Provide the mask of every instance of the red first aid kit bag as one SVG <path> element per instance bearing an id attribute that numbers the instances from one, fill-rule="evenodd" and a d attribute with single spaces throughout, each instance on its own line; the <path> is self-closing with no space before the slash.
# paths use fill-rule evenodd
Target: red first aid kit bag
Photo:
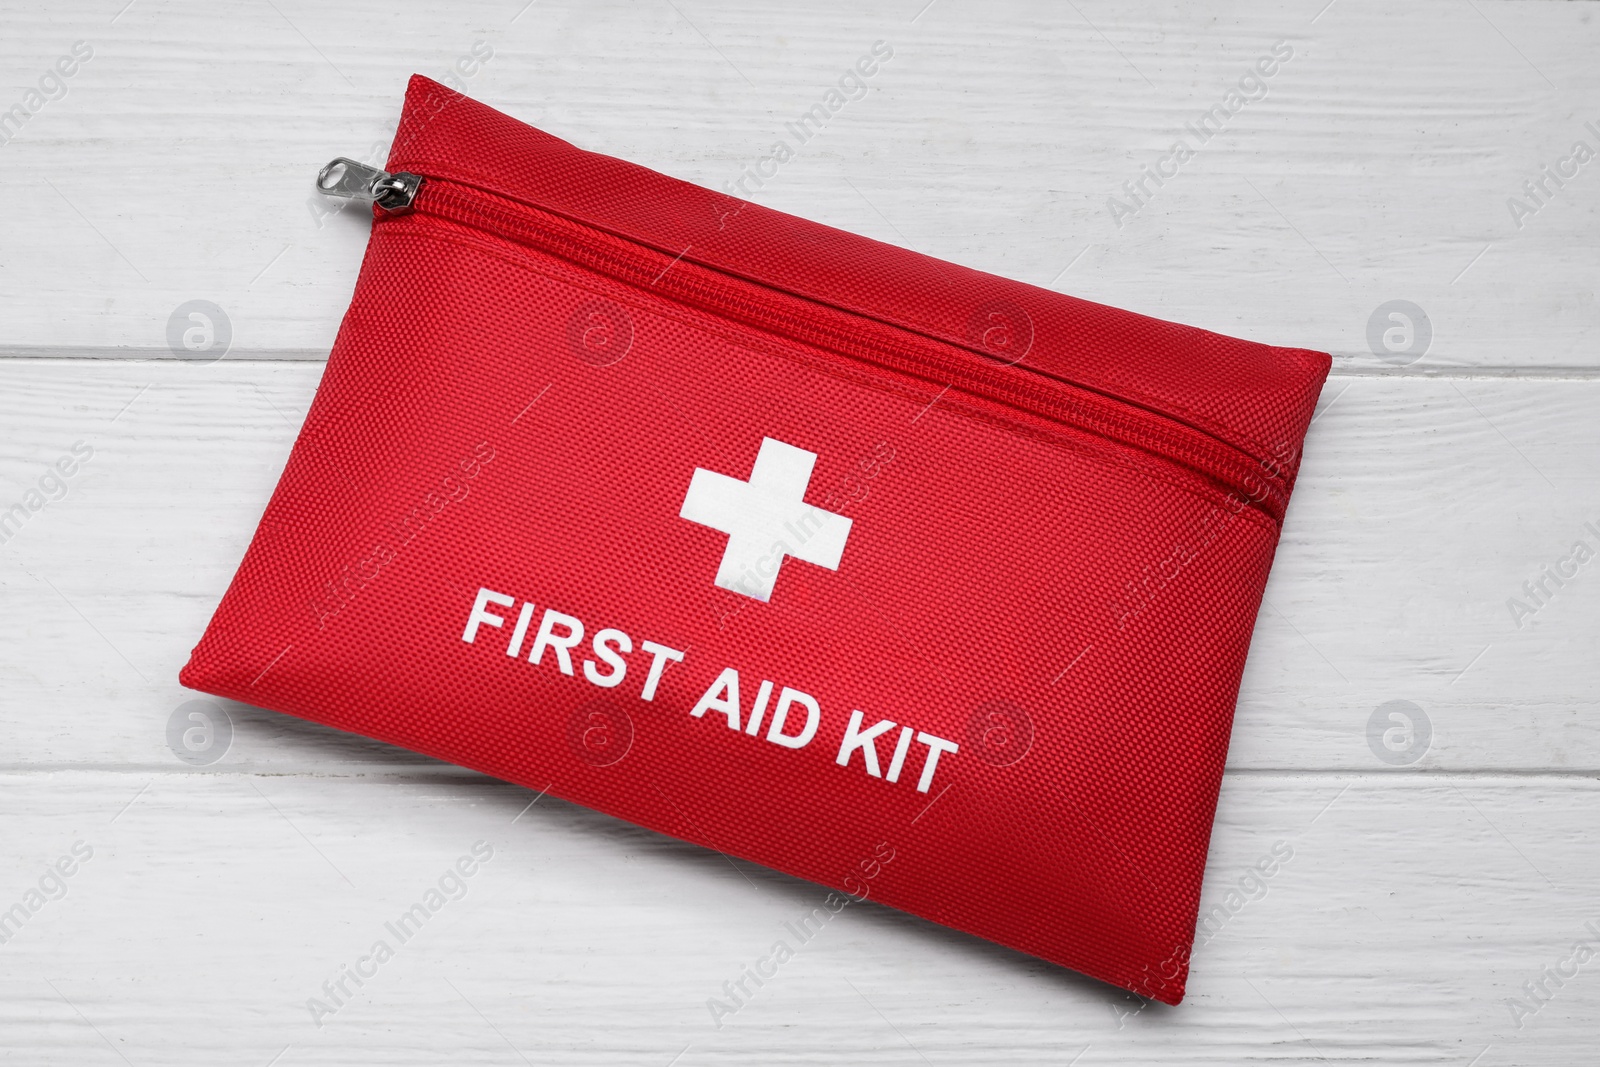
<path id="1" fill-rule="evenodd" d="M 352 731 L 491 774 L 848 894 L 881 902 L 1173 1004 L 1183 996 L 1207 850 L 1243 665 L 1328 355 L 1237 340 L 1067 297 L 809 222 L 572 146 L 422 77 L 412 78 L 386 172 L 344 160 L 324 170 L 321 189 L 374 202 L 370 245 L 317 395 L 243 562 L 180 678 L 186 686 Z"/>

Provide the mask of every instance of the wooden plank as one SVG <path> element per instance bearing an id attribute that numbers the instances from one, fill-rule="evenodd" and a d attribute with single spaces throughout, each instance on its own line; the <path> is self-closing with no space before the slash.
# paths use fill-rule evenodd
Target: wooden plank
<path id="1" fill-rule="evenodd" d="M 1411 373 L 1463 366 L 1595 372 L 1593 250 L 1600 239 L 1599 163 L 1586 164 L 1535 203 L 1522 189 L 1584 141 L 1597 150 L 1600 27 L 1584 5 L 1503 3 L 1235 3 L 1221 13 L 1159 3 L 1062 6 L 946 0 L 875 12 L 838 0 L 804 13 L 719 0 L 660 5 L 461 2 L 439 10 L 290 0 L 239 8 L 182 2 L 13 12 L 0 48 L 9 106 L 80 39 L 95 55 L 0 148 L 0 185 L 10 207 L 0 286 L 8 296 L 4 354 L 166 352 L 167 318 L 189 299 L 214 300 L 230 317 L 235 355 L 314 357 L 326 351 L 354 280 L 367 227 L 356 211 L 318 219 L 311 177 L 333 155 L 382 155 L 410 72 L 443 75 L 481 40 L 495 55 L 463 83 L 472 94 L 560 136 L 717 188 L 737 179 L 879 39 L 894 49 L 861 99 L 849 102 L 769 180 L 747 188 L 759 202 L 1040 285 L 1225 332 L 1333 351 L 1349 368 L 1392 369 L 1368 348 L 1368 319 L 1389 300 L 1409 299 L 1427 312 L 1433 340 Z M 1294 51 L 1214 138 L 1184 133 L 1282 40 Z M 1107 205 L 1183 136 L 1195 152 L 1126 219 Z M 1511 197 L 1538 209 L 1514 219 Z"/>
<path id="2" fill-rule="evenodd" d="M 665 1063 L 1018 1063 L 1132 1063 L 1351 1062 L 1466 1063 L 1489 1046 L 1479 1065 L 1575 1064 L 1589 1052 L 1600 993 L 1591 962 L 1517 1027 L 1505 1001 L 1593 936 L 1595 853 L 1575 844 L 1591 829 L 1599 785 L 1588 779 L 1261 775 L 1229 779 L 1215 836 L 1204 909 L 1223 908 L 1196 955 L 1190 998 L 1176 1009 L 1141 1003 L 1107 986 L 871 904 L 849 906 L 802 944 L 787 930 L 823 899 L 818 888 L 546 798 L 489 781 L 383 781 L 222 773 L 88 772 L 0 775 L 7 907 L 78 841 L 93 853 L 8 939 L 0 1009 L 5 1052 L 28 1063 L 168 1063 Z M 706 1002 L 784 938 L 796 956 L 717 1029 Z M 480 841 L 494 851 L 403 942 L 388 928 Z M 323 990 L 382 941 L 394 951 L 338 1004 Z M 1278 849 L 1271 877 L 1249 876 Z M 313 1019 L 312 998 L 334 1009 Z"/>
<path id="3" fill-rule="evenodd" d="M 1600 444 L 1600 382 L 1345 377 L 1331 382 L 1315 423 L 1245 676 L 1229 766 L 1239 769 L 1387 770 L 1369 743 L 1369 719 L 1388 701 L 1411 700 L 1428 718 L 1432 738 L 1409 769 L 1596 771 L 1600 766 L 1599 694 L 1594 683 L 1600 609 L 1588 563 L 1559 588 L 1542 577 L 1546 567 L 1561 567 L 1579 538 L 1600 551 L 1600 479 L 1588 459 Z M 3 766 L 172 765 L 164 731 L 169 714 L 192 694 L 176 686 L 176 675 L 241 557 L 316 386 L 318 366 L 283 362 L 186 364 L 58 360 L 0 364 L 0 421 L 11 428 L 0 450 L 0 506 L 17 500 L 81 439 L 95 452 L 66 483 L 66 495 L 35 513 L 1 549 L 0 667 L 11 681 L 0 692 L 0 719 L 12 740 Z M 236 705 L 237 733 L 228 763 L 260 770 L 397 772 L 427 761 Z M 1542 606 L 1521 586 L 1546 581 Z M 1535 609 L 1525 616 L 1507 609 L 1513 597 Z"/>

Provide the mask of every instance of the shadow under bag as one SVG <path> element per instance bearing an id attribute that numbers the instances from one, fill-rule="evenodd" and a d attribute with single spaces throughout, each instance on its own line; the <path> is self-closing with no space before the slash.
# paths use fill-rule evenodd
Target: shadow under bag
<path id="1" fill-rule="evenodd" d="M 575 147 L 422 77 L 413 77 L 386 171 L 341 161 L 323 172 L 323 190 L 374 202 L 371 243 L 318 393 L 242 564 L 181 677 L 184 685 L 404 746 L 982 937 L 1172 1004 L 1184 996 L 1205 860 L 1243 665 L 1328 355 L 1247 342 L 1074 299 L 809 222 Z"/>

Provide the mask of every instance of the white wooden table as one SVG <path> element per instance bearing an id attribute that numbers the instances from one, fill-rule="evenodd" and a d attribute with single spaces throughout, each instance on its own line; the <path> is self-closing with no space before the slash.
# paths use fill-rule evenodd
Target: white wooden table
<path id="1" fill-rule="evenodd" d="M 0 547 L 1 909 L 24 905 L 0 948 L 0 1052 L 26 1064 L 807 1064 L 1594 1063 L 1600 1039 L 1600 965 L 1573 945 L 1600 939 L 1600 563 L 1574 557 L 1575 541 L 1600 552 L 1600 161 L 1576 161 L 1575 140 L 1600 151 L 1600 20 L 1592 4 L 1483 1 L 1186 4 L 905 0 L 876 8 L 671 0 L 598 4 L 129 0 L 0 4 L 0 109 L 19 103 L 0 154 L 0 511 L 20 501 L 28 517 Z M 763 203 L 960 262 L 1156 316 L 1336 355 L 1246 670 L 1207 877 L 1206 905 L 1232 911 L 1195 954 L 1188 1002 L 1172 1009 L 882 908 L 849 908 L 720 1030 L 705 1006 L 822 891 L 510 786 L 379 745 L 236 704 L 222 758 L 191 767 L 169 748 L 168 722 L 188 699 L 175 677 L 239 560 L 315 388 L 367 236 L 361 212 L 321 217 L 310 179 L 332 155 L 382 157 L 411 71 L 441 76 L 482 41 L 494 56 L 463 81 L 471 94 L 569 140 L 714 187 L 734 180 L 879 39 L 894 57 L 754 198 Z M 469 887 L 328 1015 L 309 1011 L 403 911 L 479 840 L 494 852 Z M 168 317 L 189 300 L 213 301 L 232 328 L 225 359 L 177 360 L 167 344 Z M 1176 165 L 1170 146 L 1282 40 L 1292 52 L 1213 137 Z M 1395 299 L 1423 308 L 1432 331 L 1423 353 L 1398 330 L 1373 348 L 1368 320 Z M 1249 867 L 1279 843 L 1294 855 L 1262 889 L 1229 898 Z M 1146 164 L 1177 174 L 1128 199 Z"/>

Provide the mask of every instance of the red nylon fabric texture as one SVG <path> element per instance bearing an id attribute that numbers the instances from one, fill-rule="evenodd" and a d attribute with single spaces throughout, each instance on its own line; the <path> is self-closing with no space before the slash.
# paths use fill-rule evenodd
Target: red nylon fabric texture
<path id="1" fill-rule="evenodd" d="M 1245 342 L 1066 297 L 795 218 L 574 147 L 422 77 L 413 77 L 388 167 L 423 176 L 414 213 L 376 216 L 358 283 L 315 400 L 242 564 L 180 678 L 184 685 L 404 746 L 991 940 L 1171 1004 L 1184 996 L 1204 866 L 1242 669 L 1313 407 L 1331 360 L 1324 354 Z M 717 585 L 725 554 L 746 566 Z"/>

